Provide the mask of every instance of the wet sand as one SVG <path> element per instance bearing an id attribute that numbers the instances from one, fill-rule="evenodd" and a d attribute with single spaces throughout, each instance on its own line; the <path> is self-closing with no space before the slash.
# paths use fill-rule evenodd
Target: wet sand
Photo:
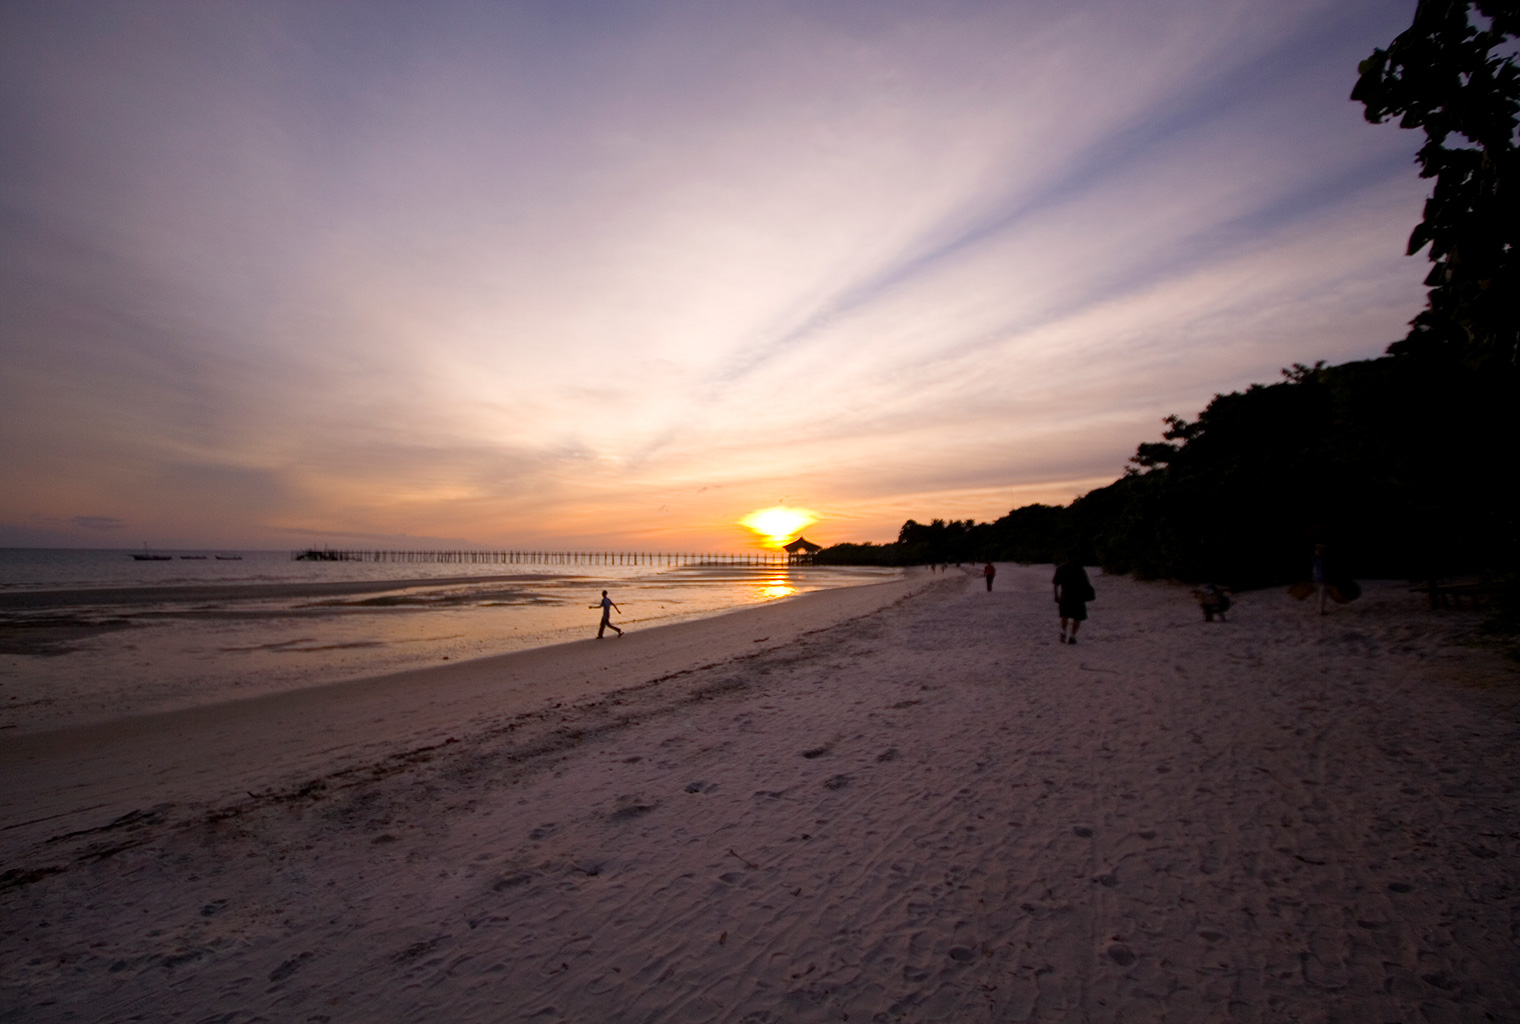
<path id="1" fill-rule="evenodd" d="M 0 944 L 0 1019 L 768 1021 L 1489 1020 L 1519 1015 L 1520 672 L 1499 654 L 1468 644 L 1472 613 L 1430 613 L 1400 585 L 1380 584 L 1323 618 L 1278 592 L 1242 595 L 1228 622 L 1206 625 L 1184 588 L 1099 577 L 1092 619 L 1073 648 L 1058 643 L 1046 569 L 1001 566 L 994 592 L 958 574 L 810 595 L 709 620 L 380 679 L 0 742 L 4 932 Z"/>
<path id="2" fill-rule="evenodd" d="M 199 583 L 164 587 L 121 587 L 0 593 L 0 734 L 11 736 L 72 728 L 294 691 L 566 643 L 588 636 L 596 621 L 589 612 L 599 588 L 610 588 L 619 604 L 618 622 L 639 632 L 813 591 L 899 579 L 898 570 L 733 565 L 592 567 L 621 575 L 605 577 L 549 573 L 282 582 Z M 254 569 L 278 571 L 282 564 L 266 560 Z"/>
<path id="3" fill-rule="evenodd" d="M 100 607 L 162 603 L 210 603 L 276 601 L 370 594 L 411 589 L 518 582 L 541 582 L 552 577 L 541 574 L 496 574 L 472 576 L 281 583 L 240 582 L 231 584 L 199 583 L 152 586 L 22 590 L 0 592 L 0 611 L 37 611 L 81 606 Z"/>

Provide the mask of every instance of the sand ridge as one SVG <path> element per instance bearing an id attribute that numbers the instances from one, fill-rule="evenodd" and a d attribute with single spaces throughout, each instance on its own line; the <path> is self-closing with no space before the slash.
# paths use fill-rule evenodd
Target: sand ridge
<path id="1" fill-rule="evenodd" d="M 953 575 L 876 611 L 725 656 L 485 717 L 458 703 L 406 736 L 240 797 L 134 808 L 124 823 L 5 840 L 11 886 L 4 894 L 2 1020 L 466 1020 L 792 1021 L 801 1020 L 1512 1020 L 1520 1010 L 1516 908 L 1520 839 L 1516 669 L 1492 653 L 1458 643 L 1472 616 L 1432 616 L 1398 585 L 1369 585 L 1365 599 L 1321 619 L 1279 593 L 1245 594 L 1227 623 L 1205 626 L 1183 588 L 1100 577 L 1092 619 L 1076 647 L 1058 645 L 1046 569 L 1002 566 L 992 594 Z M 751 632 L 747 611 L 727 623 L 736 636 Z"/>

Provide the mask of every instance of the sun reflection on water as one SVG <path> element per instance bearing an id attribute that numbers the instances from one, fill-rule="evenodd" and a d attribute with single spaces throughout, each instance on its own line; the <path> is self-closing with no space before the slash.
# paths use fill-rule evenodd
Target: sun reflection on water
<path id="1" fill-rule="evenodd" d="M 759 602 L 776 600 L 793 596 L 801 592 L 789 569 L 776 567 L 768 569 L 756 574 L 750 581 L 752 600 Z"/>

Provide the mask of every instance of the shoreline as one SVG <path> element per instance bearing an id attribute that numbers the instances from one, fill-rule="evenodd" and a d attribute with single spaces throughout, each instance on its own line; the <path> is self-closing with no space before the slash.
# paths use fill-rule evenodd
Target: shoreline
<path id="1" fill-rule="evenodd" d="M 0 612 L 17 611 L 25 612 L 77 606 L 96 607 L 182 602 L 229 602 L 282 600 L 380 593 L 395 590 L 473 586 L 497 583 L 550 583 L 585 580 L 613 581 L 621 585 L 646 578 L 682 572 L 714 576 L 809 571 L 813 566 L 695 565 L 675 566 L 617 566 L 624 570 L 646 570 L 641 572 L 618 574 L 564 571 L 578 566 L 555 567 L 559 570 L 533 573 L 485 573 L 470 575 L 289 582 L 251 580 L 234 582 L 210 581 L 159 584 L 47 587 L 0 589 Z M 820 566 L 819 570 L 846 571 L 856 567 Z M 609 568 L 587 564 L 586 569 Z"/>
<path id="2" fill-rule="evenodd" d="M 300 583 L 242 582 L 236 583 L 187 583 L 170 585 L 70 588 L 0 591 L 0 611 L 31 611 L 76 606 L 101 607 L 188 601 L 228 602 L 338 596 L 374 593 L 423 587 L 442 587 L 509 582 L 533 582 L 578 578 L 574 573 L 532 574 L 519 573 L 453 577 L 361 580 Z"/>
<path id="3" fill-rule="evenodd" d="M 490 720 L 529 711 L 544 702 L 581 700 L 615 689 L 774 649 L 803 634 L 875 612 L 939 581 L 916 573 L 895 581 L 807 592 L 780 601 L 642 629 L 621 638 L 587 639 L 220 702 L 34 732 L 11 733 L 0 740 L 0 833 L 25 828 L 28 823 L 127 813 L 144 804 L 215 801 L 217 789 L 235 793 L 279 784 L 283 777 L 345 765 L 397 748 L 425 746 Z M 146 788 L 131 779 L 117 779 L 115 762 L 152 758 L 157 782 Z M 52 789 L 70 794 L 37 807 L 37 775 L 53 780 L 64 765 L 68 780 Z M 366 722 L 362 735 L 344 732 L 355 718 Z"/>
<path id="4" fill-rule="evenodd" d="M 770 602 L 783 595 L 896 580 L 901 573 L 861 573 L 830 570 L 772 571 L 702 567 L 653 572 L 641 567 L 622 579 L 556 573 L 456 575 L 353 580 L 57 590 L 0 596 L 0 736 L 29 734 L 311 687 L 550 646 L 586 636 L 587 606 L 598 587 L 611 589 L 622 607 L 621 623 L 640 631 Z"/>

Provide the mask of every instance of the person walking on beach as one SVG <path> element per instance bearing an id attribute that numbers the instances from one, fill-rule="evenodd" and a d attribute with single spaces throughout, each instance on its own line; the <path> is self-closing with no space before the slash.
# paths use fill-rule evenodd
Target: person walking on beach
<path id="1" fill-rule="evenodd" d="M 1326 615 L 1326 599 L 1329 588 L 1329 568 L 1325 544 L 1319 543 L 1314 546 L 1311 567 L 1311 578 L 1318 596 L 1318 609 L 1320 615 Z"/>
<path id="2" fill-rule="evenodd" d="M 1318 543 L 1314 546 L 1311 564 L 1311 582 L 1297 584 L 1288 592 L 1300 600 L 1317 593 L 1319 614 L 1324 616 L 1327 611 L 1327 597 L 1340 605 L 1355 600 L 1362 594 L 1358 583 L 1344 572 L 1329 554 L 1325 543 Z"/>
<path id="3" fill-rule="evenodd" d="M 989 562 L 984 567 L 983 573 L 986 584 L 986 588 L 989 593 L 992 590 L 993 582 L 996 572 L 995 567 Z"/>
<path id="4" fill-rule="evenodd" d="M 609 598 L 607 590 L 603 590 L 599 605 L 588 606 L 594 608 L 601 607 L 602 616 L 596 637 L 598 639 L 603 638 L 605 629 L 610 628 L 616 632 L 620 639 L 624 632 L 610 621 L 611 611 L 616 608 L 620 615 L 622 610 Z"/>
<path id="5" fill-rule="evenodd" d="M 1076 636 L 1081 623 L 1087 619 L 1086 603 L 1096 596 L 1083 566 L 1074 558 L 1067 558 L 1056 570 L 1053 579 L 1054 600 L 1058 605 L 1061 632 L 1060 641 L 1064 644 L 1077 644 Z"/>

